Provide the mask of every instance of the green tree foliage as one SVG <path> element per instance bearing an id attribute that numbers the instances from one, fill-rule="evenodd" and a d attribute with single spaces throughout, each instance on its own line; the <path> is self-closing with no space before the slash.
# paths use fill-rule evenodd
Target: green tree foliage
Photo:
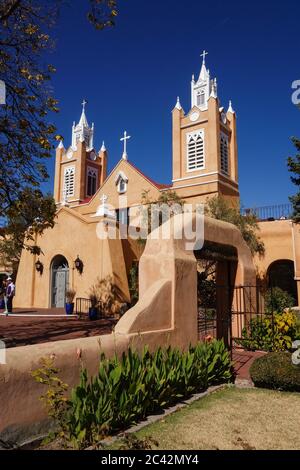
<path id="1" fill-rule="evenodd" d="M 40 248 L 35 245 L 35 236 L 54 224 L 55 206 L 50 194 L 44 198 L 39 188 L 49 177 L 46 164 L 54 148 L 55 140 L 60 140 L 61 136 L 55 135 L 56 131 L 50 117 L 59 111 L 58 102 L 52 95 L 51 81 L 55 68 L 50 64 L 44 64 L 44 57 L 53 47 L 51 34 L 64 0 L 54 0 L 50 2 L 35 0 L 1 0 L 0 5 L 0 78 L 4 81 L 6 88 L 6 103 L 0 107 L 0 220 L 2 225 L 0 243 L 0 256 L 16 269 L 22 248 L 38 253 Z M 88 0 L 89 11 L 88 20 L 98 29 L 113 26 L 117 11 L 116 0 Z"/>
<path id="2" fill-rule="evenodd" d="M 221 196 L 215 196 L 207 201 L 205 208 L 205 214 L 216 219 L 228 222 L 238 227 L 252 254 L 256 254 L 263 255 L 265 251 L 264 245 L 258 234 L 259 228 L 256 216 L 253 214 L 242 215 L 240 212 L 239 207 L 232 206 L 226 199 Z"/>
<path id="3" fill-rule="evenodd" d="M 291 181 L 299 188 L 300 184 L 300 140 L 294 137 L 293 136 L 292 141 L 296 149 L 297 153 L 294 157 L 289 157 L 287 161 L 289 171 L 295 175 L 291 177 Z M 293 206 L 293 218 L 294 222 L 299 223 L 300 221 L 300 189 L 297 194 L 289 198 Z"/>
<path id="4" fill-rule="evenodd" d="M 24 248 L 34 254 L 40 255 L 41 251 L 36 242 L 36 237 L 42 234 L 45 229 L 53 227 L 55 218 L 56 208 L 55 201 L 51 195 L 44 196 L 39 189 L 25 188 L 20 195 L 20 198 L 14 201 L 9 208 L 7 212 L 7 222 L 4 230 L 3 228 L 0 235 L 0 263 L 4 265 L 11 265 L 14 273 L 16 274 L 22 250 Z"/>
<path id="5" fill-rule="evenodd" d="M 38 188 L 41 183 L 48 179 L 48 174 L 45 162 L 50 158 L 54 145 L 55 127 L 51 121 L 51 114 L 58 112 L 58 103 L 52 94 L 50 82 L 55 69 L 51 64 L 44 64 L 45 55 L 53 45 L 50 33 L 57 20 L 60 8 L 64 0 L 54 0 L 50 2 L 35 0 L 1 0 L 0 5 L 0 64 L 1 78 L 6 84 L 6 104 L 0 106 L 0 217 L 6 217 L 10 207 L 14 201 L 20 199 L 21 192 L 27 187 Z M 88 0 L 89 12 L 87 16 L 90 22 L 98 29 L 113 26 L 117 11 L 116 1 L 110 0 Z M 56 136 L 58 141 L 62 136 Z"/>

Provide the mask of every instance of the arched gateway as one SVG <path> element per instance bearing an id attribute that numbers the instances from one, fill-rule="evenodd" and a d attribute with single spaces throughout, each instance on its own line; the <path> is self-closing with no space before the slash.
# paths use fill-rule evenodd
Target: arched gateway
<path id="1" fill-rule="evenodd" d="M 66 290 L 68 286 L 69 278 L 69 267 L 68 262 L 65 257 L 61 255 L 58 255 L 53 258 L 51 265 L 51 308 L 64 308 L 65 304 Z"/>
<path id="2" fill-rule="evenodd" d="M 197 307 L 197 258 L 201 252 L 198 247 L 199 239 L 203 237 L 203 231 L 195 236 L 193 242 L 185 237 L 180 236 L 179 230 L 182 230 L 181 215 L 176 215 L 148 237 L 146 247 L 139 266 L 140 301 L 122 317 L 115 329 L 115 334 L 147 336 L 150 344 L 164 337 L 168 343 L 184 348 L 197 341 L 198 337 L 197 319 L 198 315 Z M 238 228 L 231 224 L 204 216 L 200 222 L 204 227 L 204 249 L 209 244 L 215 246 L 224 247 L 227 251 L 231 246 L 235 255 L 231 270 L 225 269 L 227 265 L 223 264 L 219 274 L 221 281 L 229 278 L 233 286 L 254 286 L 256 281 L 256 275 L 251 253 Z M 161 235 L 161 230 L 166 230 L 168 224 L 171 225 L 171 237 L 164 239 Z M 202 217 L 194 213 L 192 217 L 193 231 L 195 230 L 197 219 Z M 186 250 L 187 243 L 192 247 Z M 189 232 L 188 227 L 184 233 Z M 245 312 L 247 306 L 243 305 Z"/>

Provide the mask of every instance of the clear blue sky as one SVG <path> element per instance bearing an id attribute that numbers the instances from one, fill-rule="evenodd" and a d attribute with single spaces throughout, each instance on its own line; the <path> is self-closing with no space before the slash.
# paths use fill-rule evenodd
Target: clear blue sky
<path id="1" fill-rule="evenodd" d="M 255 0 L 249 3 L 231 0 L 210 2 L 198 1 L 182 2 L 171 0 L 119 0 L 120 13 L 115 28 L 100 32 L 93 29 L 86 20 L 87 0 L 75 0 L 63 9 L 55 33 L 57 40 L 56 49 L 51 55 L 51 61 L 58 69 L 53 83 L 55 95 L 60 101 L 60 114 L 54 118 L 58 130 L 65 138 L 65 146 L 70 145 L 72 121 L 79 121 L 83 97 L 88 101 L 87 114 L 89 122 L 95 121 L 95 143 L 98 151 L 104 139 L 109 153 L 109 170 L 121 159 L 122 149 L 120 138 L 125 128 L 132 136 L 128 151 L 130 160 L 153 179 L 168 184 L 172 179 L 171 170 L 172 143 L 171 136 L 171 112 L 178 94 L 185 112 L 190 110 L 190 81 L 193 73 L 198 74 L 200 70 L 202 49 L 208 50 L 207 65 L 218 81 L 221 104 L 227 107 L 231 98 L 238 117 L 239 180 L 242 204 L 247 207 L 289 202 L 287 197 L 297 190 L 290 181 L 285 158 L 294 151 L 289 139 L 293 135 L 300 135 L 300 111 L 291 101 L 291 83 L 300 78 L 299 55 L 299 24 L 300 0 L 287 0 L 283 2 Z M 51 181 L 45 186 L 53 191 L 54 157 L 51 163 Z"/>

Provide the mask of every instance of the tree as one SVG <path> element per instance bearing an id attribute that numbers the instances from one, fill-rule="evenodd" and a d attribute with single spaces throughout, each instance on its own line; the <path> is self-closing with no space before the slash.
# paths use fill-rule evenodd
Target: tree
<path id="1" fill-rule="evenodd" d="M 39 188 L 40 184 L 48 179 L 48 174 L 45 162 L 50 158 L 54 145 L 55 127 L 48 116 L 58 111 L 58 101 L 53 97 L 50 82 L 55 69 L 51 64 L 43 65 L 43 58 L 45 54 L 53 45 L 50 34 L 51 29 L 56 22 L 63 0 L 56 0 L 49 2 L 42 2 L 38 0 L 2 0 L 0 6 L 0 62 L 1 78 L 6 84 L 6 104 L 0 106 L 0 217 L 5 217 L 14 201 L 19 200 L 24 189 L 28 187 Z M 88 19 L 98 30 L 113 25 L 117 13 L 115 0 L 89 0 Z M 56 136 L 58 141 L 62 136 Z"/>
<path id="2" fill-rule="evenodd" d="M 154 224 L 157 222 L 159 226 L 171 216 L 182 212 L 182 206 L 184 205 L 185 201 L 181 199 L 175 191 L 169 190 L 162 192 L 156 200 L 151 199 L 149 195 L 149 190 L 142 192 L 141 204 L 146 207 L 146 211 L 143 211 L 143 215 L 145 219 L 143 222 L 147 225 L 148 229 L 148 233 L 150 233 L 152 226 L 152 221 Z"/>
<path id="3" fill-rule="evenodd" d="M 287 161 L 288 165 L 289 171 L 295 175 L 291 177 L 291 181 L 299 188 L 300 184 L 300 140 L 294 137 L 291 139 L 298 153 L 297 153 L 295 157 L 289 157 Z M 293 221 L 300 224 L 300 189 L 297 194 L 289 198 L 293 206 Z"/>
<path id="4" fill-rule="evenodd" d="M 16 272 L 23 247 L 34 253 L 38 253 L 40 249 L 35 243 L 35 237 L 54 224 L 55 210 L 55 202 L 49 194 L 44 197 L 39 189 L 41 184 L 49 178 L 45 161 L 50 158 L 56 140 L 60 140 L 61 136 L 55 136 L 56 128 L 50 121 L 50 114 L 59 112 L 58 101 L 53 97 L 50 85 L 55 68 L 51 64 L 43 65 L 43 55 L 53 47 L 50 32 L 56 21 L 63 0 L 56 0 L 49 2 L 42 2 L 38 0 L 2 0 L 0 6 L 0 61 L 1 79 L 6 85 L 6 103 L 0 106 L 0 218 L 2 227 L 0 237 L 0 255 L 4 263 L 8 262 Z M 114 19 L 117 13 L 115 0 L 88 0 L 89 8 L 88 19 L 98 30 L 114 25 Z"/>
<path id="5" fill-rule="evenodd" d="M 221 196 L 215 196 L 207 201 L 205 208 L 205 212 L 207 215 L 216 219 L 228 222 L 238 227 L 245 241 L 253 254 L 263 255 L 265 251 L 264 245 L 257 233 L 259 229 L 258 222 L 256 216 L 253 214 L 242 215 L 238 207 L 234 206 L 223 197 Z"/>
<path id="6" fill-rule="evenodd" d="M 11 266 L 12 270 L 16 274 L 20 258 L 23 248 L 27 249 L 30 253 L 39 255 L 41 250 L 37 243 L 37 236 L 42 234 L 44 230 L 53 227 L 56 211 L 55 201 L 51 195 L 44 196 L 39 189 L 25 188 L 22 192 L 20 199 L 13 202 L 9 209 L 7 216 L 7 222 L 5 228 L 1 230 L 0 237 L 0 264 L 7 266 Z"/>

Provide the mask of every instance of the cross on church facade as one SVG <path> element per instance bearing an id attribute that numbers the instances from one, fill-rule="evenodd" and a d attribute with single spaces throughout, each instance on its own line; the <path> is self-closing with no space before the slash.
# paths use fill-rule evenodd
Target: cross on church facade
<path id="1" fill-rule="evenodd" d="M 202 54 L 201 55 L 202 59 L 203 57 L 203 64 L 205 64 L 205 60 L 207 55 L 208 55 L 208 52 L 204 50 Z"/>
<path id="2" fill-rule="evenodd" d="M 104 194 L 103 194 L 100 199 L 101 202 L 103 206 L 105 205 L 108 199 L 108 196 Z"/>
<path id="3" fill-rule="evenodd" d="M 128 141 L 131 137 L 132 136 L 128 136 L 126 130 L 124 133 L 124 137 L 120 139 L 120 140 L 124 142 L 124 149 L 122 158 L 126 160 L 127 160 L 128 155 L 127 154 L 127 139 Z"/>
<path id="4" fill-rule="evenodd" d="M 87 103 L 88 102 L 84 99 L 82 103 L 81 103 L 83 107 L 83 110 L 85 110 L 85 107 Z"/>

